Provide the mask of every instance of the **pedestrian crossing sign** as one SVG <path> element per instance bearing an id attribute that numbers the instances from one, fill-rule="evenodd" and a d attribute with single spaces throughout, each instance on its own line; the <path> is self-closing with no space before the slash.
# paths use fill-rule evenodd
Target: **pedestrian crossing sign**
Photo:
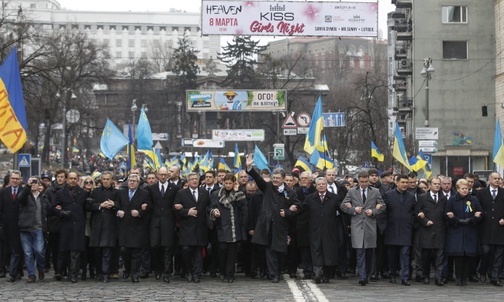
<path id="1" fill-rule="evenodd" d="M 18 154 L 18 167 L 31 167 L 31 154 Z"/>

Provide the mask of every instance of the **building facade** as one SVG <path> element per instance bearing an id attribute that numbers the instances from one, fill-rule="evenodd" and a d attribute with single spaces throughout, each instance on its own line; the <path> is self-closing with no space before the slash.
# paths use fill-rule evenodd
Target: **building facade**
<path id="1" fill-rule="evenodd" d="M 431 155 L 433 175 L 441 173 L 456 177 L 475 170 L 487 170 L 493 168 L 492 153 L 497 110 L 495 105 L 498 85 L 496 81 L 496 33 L 496 16 L 494 9 L 499 1 L 484 0 L 480 1 L 460 0 L 439 1 L 435 0 L 391 0 L 396 6 L 396 10 L 388 14 L 389 38 L 389 77 L 392 88 L 389 101 L 390 107 L 390 126 L 393 127 L 396 120 L 400 125 L 410 156 L 417 154 L 420 144 L 424 145 L 431 144 L 416 136 L 417 128 L 428 127 L 438 129 L 438 136 L 437 145 L 423 148 L 425 153 Z M 424 67 L 430 67 L 427 73 L 423 72 Z"/>

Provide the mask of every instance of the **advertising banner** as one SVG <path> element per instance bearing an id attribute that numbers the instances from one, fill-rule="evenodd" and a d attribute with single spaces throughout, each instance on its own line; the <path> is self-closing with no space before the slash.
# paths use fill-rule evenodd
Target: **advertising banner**
<path id="1" fill-rule="evenodd" d="M 241 112 L 248 111 L 285 111 L 287 107 L 286 103 L 287 97 L 287 90 L 186 90 L 187 108 L 188 111 L 237 111 Z"/>
<path id="2" fill-rule="evenodd" d="M 265 137 L 265 131 L 262 129 L 237 129 L 233 130 L 227 129 L 213 129 L 212 132 L 212 140 L 235 141 L 264 141 Z"/>
<path id="3" fill-rule="evenodd" d="M 309 1 L 305 2 L 267 1 L 212 1 L 202 0 L 202 35 L 242 35 L 265 36 L 329 36 L 378 37 L 378 2 L 315 2 Z"/>

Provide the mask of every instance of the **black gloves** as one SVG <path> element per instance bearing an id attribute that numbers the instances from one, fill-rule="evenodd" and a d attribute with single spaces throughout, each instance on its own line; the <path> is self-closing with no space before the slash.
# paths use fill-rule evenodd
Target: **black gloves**
<path id="1" fill-rule="evenodd" d="M 458 222 L 459 225 L 469 225 L 471 223 L 471 219 L 470 218 L 466 218 L 464 219 L 460 219 Z"/>
<path id="2" fill-rule="evenodd" d="M 62 210 L 60 213 L 60 217 L 63 218 L 69 218 L 71 215 L 71 211 L 67 210 Z"/>

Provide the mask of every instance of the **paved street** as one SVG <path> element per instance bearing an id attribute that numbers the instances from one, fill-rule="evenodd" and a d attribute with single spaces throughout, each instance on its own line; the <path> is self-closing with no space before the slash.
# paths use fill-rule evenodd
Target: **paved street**
<path id="1" fill-rule="evenodd" d="M 293 280 L 287 277 L 278 284 L 273 284 L 266 280 L 252 279 L 239 275 L 234 283 L 223 283 L 217 278 L 203 277 L 202 282 L 198 284 L 190 283 L 176 276 L 169 285 L 156 280 L 152 277 L 143 280 L 138 284 L 133 284 L 128 280 L 114 280 L 107 284 L 92 280 L 80 281 L 74 285 L 66 281 L 56 282 L 50 273 L 46 281 L 38 281 L 33 284 L 27 284 L 25 278 L 12 284 L 0 278 L 1 289 L 0 294 L 0 301 L 240 301 L 361 301 L 475 301 L 504 301 L 504 288 L 500 288 L 487 284 L 476 284 L 472 283 L 463 288 L 457 287 L 452 283 L 443 287 L 412 282 L 412 286 L 406 287 L 398 284 L 394 285 L 385 280 L 370 283 L 366 286 L 357 285 L 357 278 L 353 276 L 346 280 L 331 280 L 329 284 L 322 284 L 316 285 L 313 281 Z"/>

